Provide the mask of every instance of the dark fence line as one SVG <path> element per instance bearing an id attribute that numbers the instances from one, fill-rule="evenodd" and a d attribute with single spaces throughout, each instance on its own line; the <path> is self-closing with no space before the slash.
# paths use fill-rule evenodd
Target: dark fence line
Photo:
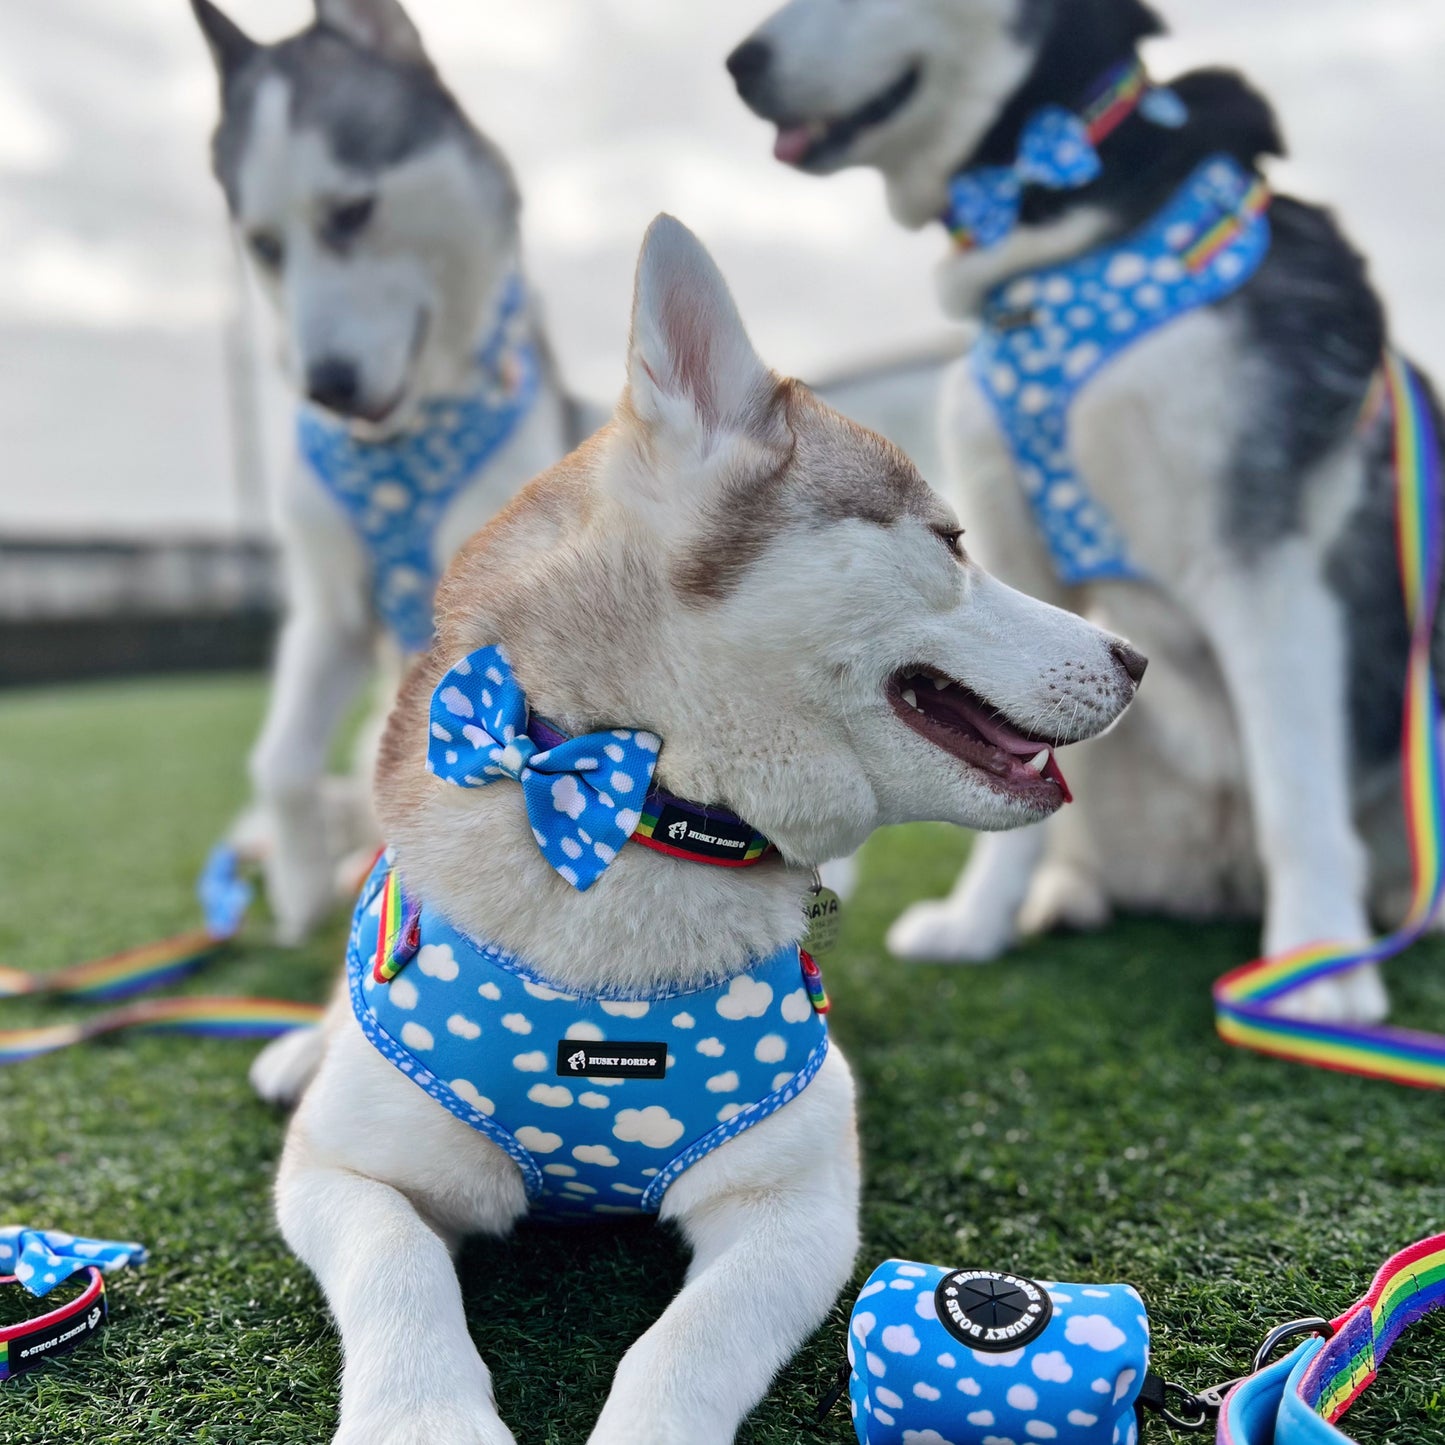
<path id="1" fill-rule="evenodd" d="M 280 585 L 275 549 L 263 541 L 192 538 L 140 541 L 0 538 L 0 688 L 145 673 L 254 669 L 268 663 L 280 614 Z"/>

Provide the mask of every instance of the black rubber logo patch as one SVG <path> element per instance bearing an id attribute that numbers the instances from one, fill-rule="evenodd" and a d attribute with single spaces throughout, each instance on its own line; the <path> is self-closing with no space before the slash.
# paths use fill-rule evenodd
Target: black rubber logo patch
<path id="1" fill-rule="evenodd" d="M 1015 1350 L 1029 1343 L 1043 1331 L 1052 1316 L 1052 1301 L 1043 1287 L 1024 1277 L 988 1270 L 958 1270 L 942 1278 L 934 1294 L 937 1317 L 957 1340 L 971 1349 L 992 1353 Z"/>
<path id="2" fill-rule="evenodd" d="M 708 858 L 743 860 L 754 837 L 752 826 L 735 819 L 711 819 L 695 817 L 669 803 L 662 806 L 650 836 L 658 842 Z"/>
<path id="3" fill-rule="evenodd" d="M 565 1039 L 558 1042 L 556 1074 L 560 1077 L 641 1078 L 661 1079 L 665 1077 L 667 1065 L 667 1047 L 665 1043 L 641 1042 L 596 1042 Z"/>

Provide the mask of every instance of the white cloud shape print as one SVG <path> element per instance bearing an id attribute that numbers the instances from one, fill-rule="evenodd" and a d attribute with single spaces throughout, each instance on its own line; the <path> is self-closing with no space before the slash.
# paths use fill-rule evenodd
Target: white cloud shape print
<path id="1" fill-rule="evenodd" d="M 1033 1360 L 1031 1367 L 1035 1376 L 1041 1380 L 1059 1383 L 1066 1383 L 1072 1378 L 1073 1370 L 1062 1351 L 1049 1351 L 1038 1354 Z"/>
<path id="2" fill-rule="evenodd" d="M 527 1099 L 547 1107 L 560 1108 L 569 1106 L 573 1100 L 572 1091 L 563 1085 L 550 1085 L 538 1083 L 534 1085 L 528 1090 Z"/>
<path id="3" fill-rule="evenodd" d="M 575 1146 L 571 1154 L 581 1162 L 606 1167 L 614 1167 L 621 1161 L 605 1144 Z"/>
<path id="4" fill-rule="evenodd" d="M 1115 1351 L 1126 1342 L 1126 1335 L 1105 1315 L 1072 1315 L 1067 1321 L 1065 1335 L 1069 1343 L 1085 1346 L 1103 1352 Z"/>
<path id="5" fill-rule="evenodd" d="M 651 1105 L 642 1109 L 624 1109 L 618 1112 L 614 1124 L 613 1135 L 624 1142 L 640 1143 L 648 1147 L 661 1149 L 670 1146 L 680 1138 L 685 1128 L 683 1122 L 672 1117 L 665 1108 L 659 1105 Z"/>
<path id="6" fill-rule="evenodd" d="M 545 1154 L 554 1152 L 561 1147 L 563 1141 L 561 1136 L 529 1125 L 516 1129 L 515 1138 L 524 1148 L 534 1153 Z"/>
<path id="7" fill-rule="evenodd" d="M 727 993 L 717 1000 L 716 1007 L 718 1013 L 729 1020 L 762 1017 L 773 1000 L 773 990 L 768 983 L 743 975 L 731 980 Z"/>
<path id="8" fill-rule="evenodd" d="M 421 947 L 416 956 L 416 963 L 421 972 L 430 977 L 449 982 L 457 978 L 459 971 L 459 965 L 450 946 L 446 944 L 426 944 Z"/>

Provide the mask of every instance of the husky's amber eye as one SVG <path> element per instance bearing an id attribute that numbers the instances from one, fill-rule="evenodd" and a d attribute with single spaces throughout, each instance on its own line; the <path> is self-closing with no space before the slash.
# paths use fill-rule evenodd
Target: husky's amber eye
<path id="1" fill-rule="evenodd" d="M 279 270 L 284 260 L 284 247 L 281 239 L 272 232 L 258 229 L 247 236 L 247 245 L 258 262 L 267 269 L 274 271 Z"/>
<path id="2" fill-rule="evenodd" d="M 330 245 L 342 245 L 354 239 L 367 225 L 373 216 L 376 198 L 368 196 L 341 204 L 332 209 L 326 218 L 324 228 L 324 238 Z"/>
<path id="3" fill-rule="evenodd" d="M 963 555 L 962 537 L 964 536 L 964 530 L 960 528 L 935 528 L 935 533 L 945 544 L 954 555 L 961 559 Z"/>

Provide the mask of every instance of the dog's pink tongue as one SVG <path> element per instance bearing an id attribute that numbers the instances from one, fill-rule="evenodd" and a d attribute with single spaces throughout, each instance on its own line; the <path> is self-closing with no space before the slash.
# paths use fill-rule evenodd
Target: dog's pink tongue
<path id="1" fill-rule="evenodd" d="M 795 164 L 805 156 L 811 145 L 812 139 L 810 128 L 804 125 L 780 127 L 775 141 L 774 154 L 776 159 L 784 163 Z"/>

